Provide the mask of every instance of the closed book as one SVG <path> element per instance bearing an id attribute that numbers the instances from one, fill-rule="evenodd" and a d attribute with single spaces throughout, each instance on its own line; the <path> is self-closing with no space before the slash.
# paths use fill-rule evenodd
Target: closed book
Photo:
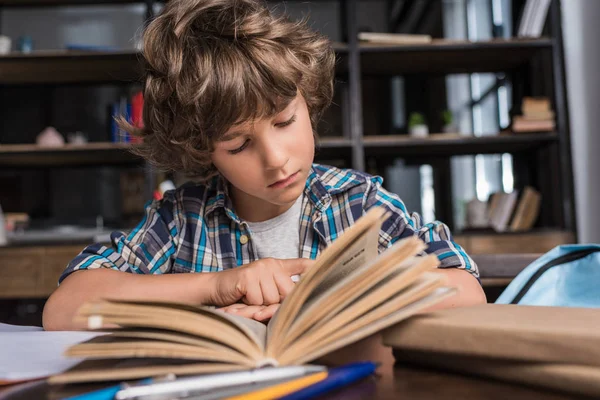
<path id="1" fill-rule="evenodd" d="M 537 112 L 544 112 L 551 111 L 551 105 L 550 100 L 546 97 L 524 97 L 522 103 L 522 109 L 524 114 L 530 112 L 534 113 Z"/>
<path id="2" fill-rule="evenodd" d="M 528 120 L 524 118 L 519 116 L 514 116 L 512 124 L 512 132 L 536 132 L 553 131 L 555 128 L 555 124 L 554 120 Z"/>
<path id="3" fill-rule="evenodd" d="M 477 306 L 443 310 L 410 318 L 383 332 L 383 343 L 394 348 L 394 354 L 397 360 L 432 367 L 437 367 L 466 374 L 490 377 L 506 381 L 522 383 L 596 396 L 600 396 L 600 310 L 587 308 L 529 306 L 518 305 L 485 304 Z"/>
<path id="4" fill-rule="evenodd" d="M 403 44 L 427 44 L 431 43 L 433 39 L 430 35 L 412 34 L 385 33 L 369 32 L 362 32 L 358 34 L 358 40 L 374 43 Z"/>
<path id="5" fill-rule="evenodd" d="M 541 203 L 541 196 L 539 192 L 533 188 L 528 186 L 523 189 L 523 190 L 510 226 L 510 231 L 527 231 L 531 229 L 535 223 L 539 214 Z"/>

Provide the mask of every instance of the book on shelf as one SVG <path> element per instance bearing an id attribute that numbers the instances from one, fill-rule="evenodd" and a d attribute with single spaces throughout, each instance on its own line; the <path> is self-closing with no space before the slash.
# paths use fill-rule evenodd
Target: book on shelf
<path id="1" fill-rule="evenodd" d="M 511 219 L 518 196 L 518 191 L 512 191 L 511 193 L 499 192 L 493 194 L 490 199 L 489 216 L 489 224 L 496 232 L 503 232 L 507 230 L 510 224 Z"/>
<path id="2" fill-rule="evenodd" d="M 517 34 L 518 37 L 532 37 L 536 38 L 541 36 L 545 23 L 551 2 L 551 0 L 527 0 L 522 12 Z"/>
<path id="3" fill-rule="evenodd" d="M 522 101 L 522 111 L 524 115 L 530 115 L 535 114 L 546 113 L 551 112 L 551 105 L 550 100 L 546 97 L 535 97 L 525 96 Z"/>
<path id="4" fill-rule="evenodd" d="M 490 197 L 488 210 L 489 224 L 496 232 L 522 232 L 531 230 L 535 224 L 539 215 L 541 204 L 541 193 L 532 187 L 528 186 L 519 192 L 515 190 L 510 193 L 499 192 L 495 193 Z"/>
<path id="5" fill-rule="evenodd" d="M 419 44 L 427 44 L 431 43 L 433 39 L 430 35 L 418 34 L 381 33 L 380 32 L 360 32 L 358 35 L 358 40 L 371 43 L 408 45 Z"/>
<path id="6" fill-rule="evenodd" d="M 528 186 L 523 189 L 509 228 L 513 232 L 519 232 L 528 231 L 532 229 L 539 215 L 541 203 L 541 194 L 536 190 Z"/>
<path id="7" fill-rule="evenodd" d="M 439 260 L 433 255 L 423 255 L 426 245 L 416 237 L 403 238 L 378 255 L 380 228 L 389 215 L 383 207 L 372 209 L 323 251 L 312 268 L 304 274 L 267 325 L 208 307 L 159 302 L 106 300 L 86 303 L 78 311 L 76 318 L 92 329 L 102 329 L 108 326 L 119 326 L 108 334 L 68 348 L 67 355 L 85 359 L 83 363 L 49 380 L 54 383 L 134 379 L 167 373 L 193 374 L 255 368 L 264 366 L 293 365 L 310 363 L 334 351 L 371 335 L 433 305 L 454 293 L 454 289 L 447 287 L 444 275 L 435 272 Z"/>
<path id="8" fill-rule="evenodd" d="M 550 100 L 545 97 L 538 98 L 530 97 L 524 97 L 521 108 L 522 115 L 513 116 L 512 123 L 512 132 L 536 132 L 553 131 L 555 128 L 555 114 L 551 107 Z"/>
<path id="9" fill-rule="evenodd" d="M 517 133 L 532 132 L 550 132 L 555 130 L 555 124 L 554 120 L 529 119 L 519 116 L 514 116 L 512 123 L 512 131 Z"/>
<path id="10" fill-rule="evenodd" d="M 144 101 L 142 92 L 139 91 L 134 93 L 131 97 L 125 96 L 121 96 L 119 101 L 115 102 L 110 105 L 110 126 L 111 130 L 110 135 L 112 143 L 140 143 L 140 138 L 136 137 L 132 137 L 125 131 L 119 128 L 117 121 L 118 117 L 122 117 L 134 126 L 138 128 L 143 128 L 143 119 L 142 117 Z"/>

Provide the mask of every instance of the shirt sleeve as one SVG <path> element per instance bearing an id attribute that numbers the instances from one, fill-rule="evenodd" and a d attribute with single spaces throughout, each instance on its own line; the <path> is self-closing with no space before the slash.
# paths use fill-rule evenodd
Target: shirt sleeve
<path id="1" fill-rule="evenodd" d="M 177 238 L 179 237 L 176 207 L 175 192 L 167 192 L 162 200 L 150 202 L 146 205 L 143 220 L 127 235 L 121 232 L 112 232 L 109 246 L 97 243 L 87 247 L 69 263 L 59 279 L 59 284 L 69 275 L 75 271 L 90 269 L 104 268 L 139 274 L 161 274 L 170 272 L 177 247 Z"/>
<path id="2" fill-rule="evenodd" d="M 404 204 L 397 195 L 389 192 L 381 187 L 382 177 L 375 176 L 370 179 L 366 197 L 365 210 L 375 206 L 383 206 L 393 213 L 383 224 L 381 234 L 385 243 L 392 244 L 403 238 L 416 235 L 428 245 L 425 253 L 436 255 L 440 261 L 439 268 L 457 268 L 466 270 L 472 274 L 479 280 L 479 273 L 477 265 L 466 253 L 461 246 L 454 242 L 449 227 L 438 220 L 422 225 L 421 217 L 416 213 L 409 214 Z"/>

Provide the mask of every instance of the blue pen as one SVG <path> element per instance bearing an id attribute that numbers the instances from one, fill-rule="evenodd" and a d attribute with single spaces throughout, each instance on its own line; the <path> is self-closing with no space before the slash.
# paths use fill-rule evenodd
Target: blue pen
<path id="1" fill-rule="evenodd" d="M 124 388 L 124 384 L 120 384 L 90 392 L 77 395 L 63 399 L 64 400 L 113 400 L 117 393 Z M 154 381 L 150 378 L 142 380 L 137 384 L 143 385 L 151 383 Z"/>
<path id="2" fill-rule="evenodd" d="M 300 400 L 309 399 L 323 394 L 357 381 L 374 373 L 379 364 L 371 362 L 358 362 L 330 369 L 328 376 L 325 380 L 319 382 L 281 398 L 278 400 Z"/>

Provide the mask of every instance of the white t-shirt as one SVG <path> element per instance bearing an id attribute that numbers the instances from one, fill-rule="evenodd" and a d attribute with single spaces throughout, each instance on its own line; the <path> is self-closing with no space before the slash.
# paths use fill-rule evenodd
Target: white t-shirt
<path id="1" fill-rule="evenodd" d="M 251 237 L 259 259 L 266 258 L 288 259 L 300 257 L 299 244 L 300 218 L 303 195 L 296 200 L 293 206 L 284 213 L 274 218 L 261 222 L 247 222 L 251 233 Z"/>

